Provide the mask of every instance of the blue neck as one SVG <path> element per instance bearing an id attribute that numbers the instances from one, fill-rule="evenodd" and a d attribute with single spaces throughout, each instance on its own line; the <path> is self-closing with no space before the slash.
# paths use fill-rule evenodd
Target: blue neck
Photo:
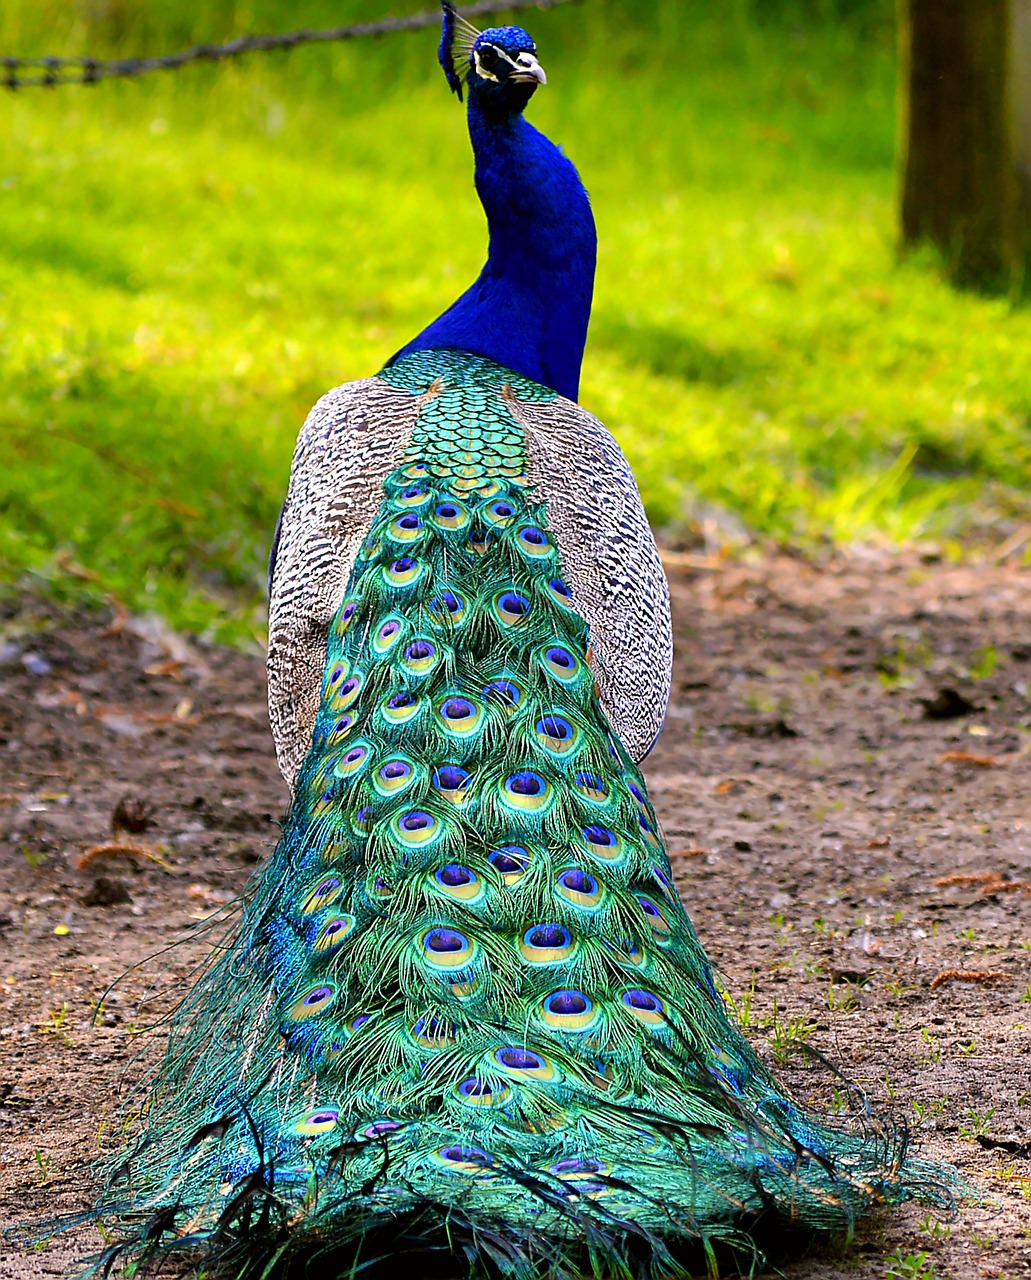
<path id="1" fill-rule="evenodd" d="M 488 219 L 490 242 L 488 259 L 478 279 L 454 304 L 393 358 L 424 349 L 458 349 L 489 358 L 574 400 L 578 397 L 580 371 L 591 309 L 597 243 L 590 203 L 575 168 L 559 149 L 518 114 L 499 117 L 485 110 L 475 93 L 470 93 L 469 126 L 476 162 L 476 187 Z"/>

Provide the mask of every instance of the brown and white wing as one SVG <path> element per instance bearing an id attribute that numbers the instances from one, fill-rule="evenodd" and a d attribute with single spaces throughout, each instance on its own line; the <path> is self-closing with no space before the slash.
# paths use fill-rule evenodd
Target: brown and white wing
<path id="1" fill-rule="evenodd" d="M 526 431 L 532 493 L 546 505 L 549 527 L 556 536 L 575 606 L 589 624 L 593 666 L 604 707 L 617 733 L 635 761 L 641 761 L 655 743 L 665 718 L 671 690 L 673 646 L 668 584 L 632 471 L 616 440 L 600 421 L 574 403 L 562 398 L 545 404 L 517 403 L 514 408 Z"/>
<path id="2" fill-rule="evenodd" d="M 328 393 L 313 408 L 302 429 L 295 450 L 270 581 L 268 672 L 270 718 L 280 769 L 291 786 L 309 748 L 320 697 L 326 657 L 329 626 L 342 601 L 355 559 L 383 499 L 383 482 L 399 465 L 421 405 L 420 398 L 375 378 L 348 383 Z"/>

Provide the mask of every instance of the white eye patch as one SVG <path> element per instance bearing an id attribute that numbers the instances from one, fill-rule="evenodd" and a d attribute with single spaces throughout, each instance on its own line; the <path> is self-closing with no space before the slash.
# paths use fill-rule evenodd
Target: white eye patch
<path id="1" fill-rule="evenodd" d="M 500 62 L 507 63 L 509 67 L 516 71 L 525 70 L 533 66 L 536 61 L 533 54 L 522 51 L 515 60 L 503 50 L 493 44 L 484 44 L 473 49 L 473 59 L 475 71 L 482 78 L 499 84 L 501 78 L 494 72 Z"/>

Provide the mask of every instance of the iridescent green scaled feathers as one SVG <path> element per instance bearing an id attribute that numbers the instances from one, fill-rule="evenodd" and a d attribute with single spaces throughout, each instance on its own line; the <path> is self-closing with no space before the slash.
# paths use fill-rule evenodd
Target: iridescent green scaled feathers
<path id="1" fill-rule="evenodd" d="M 256 1278 L 274 1263 L 340 1249 L 329 1275 L 345 1274 L 362 1247 L 378 1257 L 384 1232 L 410 1248 L 453 1249 L 506 1276 L 615 1275 L 634 1265 L 673 1275 L 672 1254 L 685 1242 L 735 1242 L 762 1211 L 814 1229 L 848 1227 L 863 1210 L 912 1195 L 922 1171 L 906 1164 L 904 1138 L 870 1124 L 863 1131 L 814 1119 L 784 1094 L 726 1014 L 705 955 L 680 902 L 643 778 L 610 728 L 591 673 L 590 639 L 564 574 L 546 510 L 527 483 L 525 442 L 511 405 L 552 399 L 552 393 L 482 359 L 430 351 L 406 358 L 380 376 L 424 399 L 401 466 L 391 475 L 329 635 L 320 709 L 283 838 L 259 880 L 237 935 L 182 1010 L 141 1138 L 109 1186 L 108 1202 L 126 1222 L 149 1223 L 106 1259 L 184 1252 Z"/>

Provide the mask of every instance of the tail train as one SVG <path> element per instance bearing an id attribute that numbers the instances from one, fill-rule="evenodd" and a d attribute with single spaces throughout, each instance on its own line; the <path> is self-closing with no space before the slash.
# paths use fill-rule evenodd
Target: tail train
<path id="1" fill-rule="evenodd" d="M 909 1161 L 903 1130 L 816 1118 L 786 1094 L 726 1013 L 709 963 L 673 886 L 667 854 L 643 778 L 612 720 L 632 721 L 633 701 L 608 674 L 608 704 L 575 583 L 553 525 L 532 458 L 533 414 L 588 416 L 539 385 L 482 358 L 432 350 L 403 357 L 376 379 L 383 393 L 411 406 L 410 430 L 381 465 L 390 467 L 324 639 L 322 680 L 283 838 L 258 880 L 235 935 L 179 1013 L 140 1134 L 111 1175 L 100 1208 L 119 1217 L 124 1233 L 95 1263 L 96 1272 L 183 1256 L 199 1273 L 257 1280 L 332 1255 L 337 1276 L 374 1261 L 380 1252 L 467 1255 L 471 1266 L 520 1280 L 560 1276 L 677 1275 L 676 1253 L 685 1244 L 751 1248 L 746 1232 L 761 1216 L 815 1230 L 847 1229 L 867 1210 L 915 1196 L 946 1196 L 931 1169 Z M 569 485 L 583 461 L 567 457 Z M 556 503 L 577 506 L 552 483 Z"/>

